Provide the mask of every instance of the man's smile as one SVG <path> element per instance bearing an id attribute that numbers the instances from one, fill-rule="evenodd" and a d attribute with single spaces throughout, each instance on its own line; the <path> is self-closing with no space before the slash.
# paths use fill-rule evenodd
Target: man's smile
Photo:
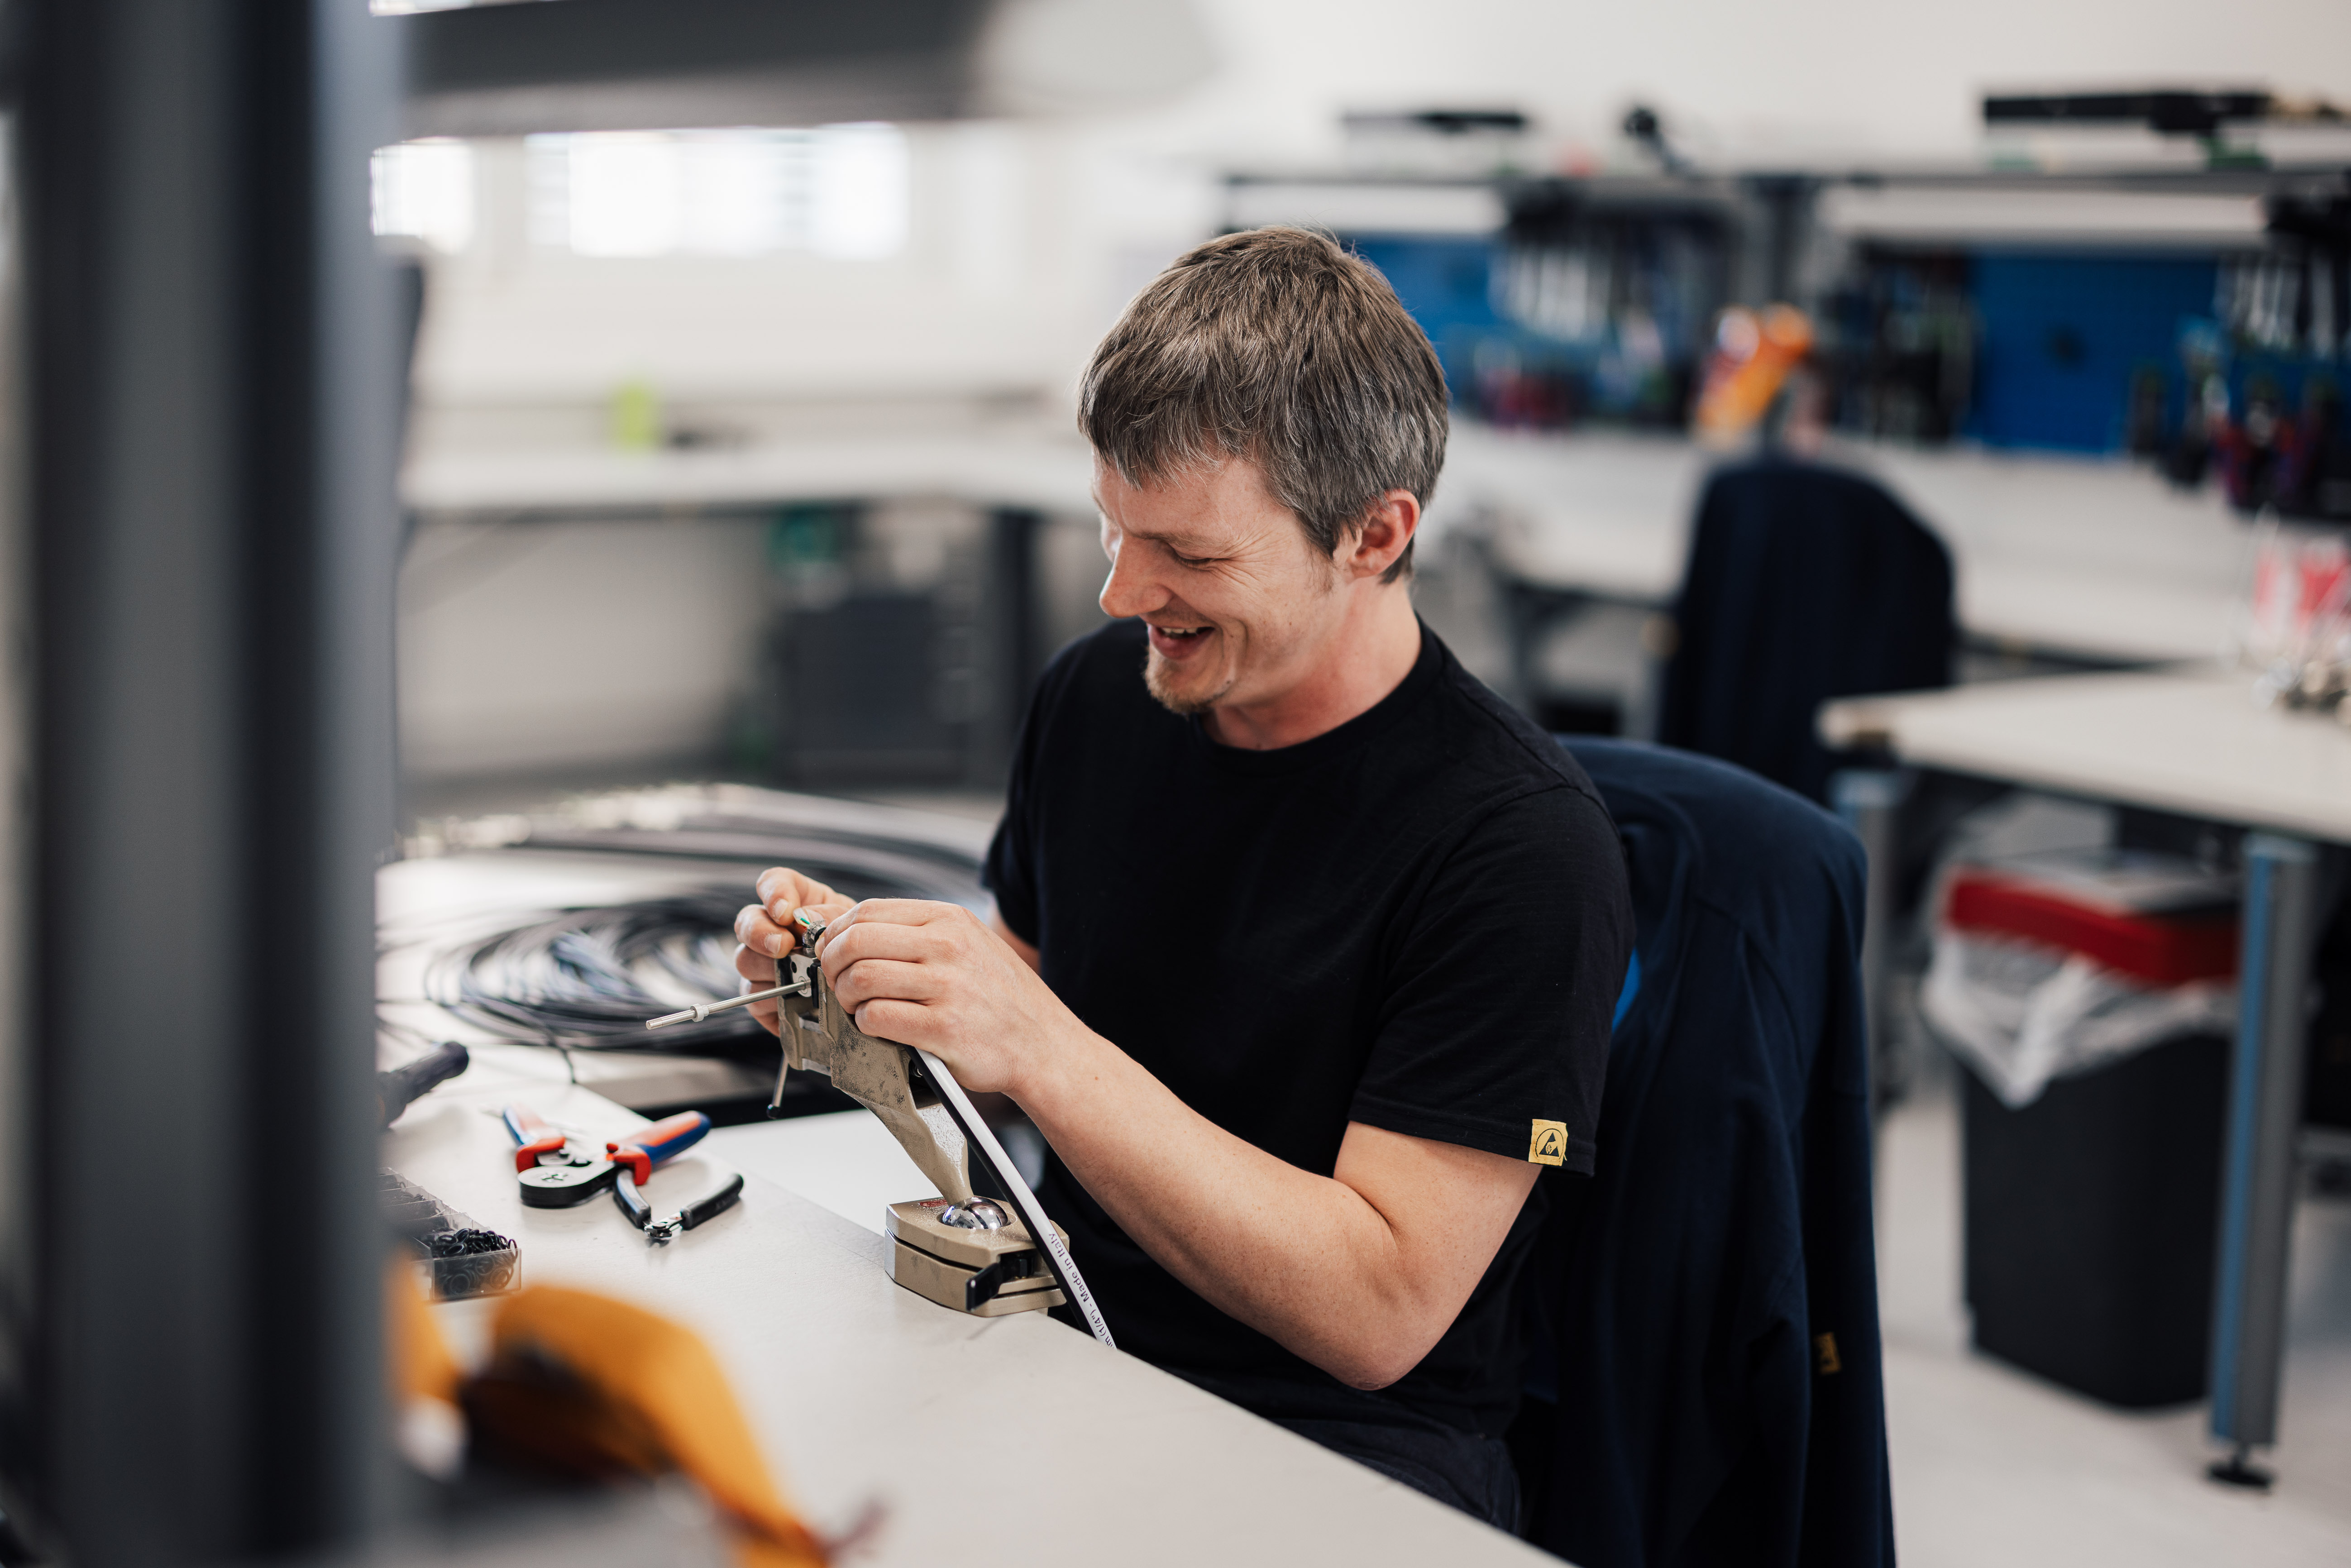
<path id="1" fill-rule="evenodd" d="M 1164 657 L 1179 661 L 1187 659 L 1206 646 L 1215 629 L 1209 626 L 1165 626 L 1148 622 L 1150 645 Z"/>

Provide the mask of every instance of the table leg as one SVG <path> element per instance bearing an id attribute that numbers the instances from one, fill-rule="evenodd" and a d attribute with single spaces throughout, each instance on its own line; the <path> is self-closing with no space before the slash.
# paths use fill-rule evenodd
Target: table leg
<path id="1" fill-rule="evenodd" d="M 2317 934 L 2320 858 L 2312 843 L 2256 832 L 2244 840 L 2245 883 L 2239 1025 L 2231 1065 L 2211 1347 L 2211 1433 L 2232 1447 L 2232 1457 L 2211 1467 L 2215 1479 L 2266 1487 L 2270 1477 L 2248 1463 L 2249 1450 L 2276 1441 L 2295 1166 L 2295 1138 L 2300 1118 L 2310 957 Z"/>
<path id="2" fill-rule="evenodd" d="M 1865 1017 L 1868 1034 L 1873 1110 L 1881 1111 L 1905 1096 L 1908 1087 L 1907 1064 L 1896 1059 L 1897 1041 L 1888 993 L 1901 840 L 1901 808 L 1914 780 L 1909 773 L 1886 769 L 1845 768 L 1831 775 L 1830 790 L 1834 810 L 1861 841 L 1868 862 L 1861 962 Z"/>

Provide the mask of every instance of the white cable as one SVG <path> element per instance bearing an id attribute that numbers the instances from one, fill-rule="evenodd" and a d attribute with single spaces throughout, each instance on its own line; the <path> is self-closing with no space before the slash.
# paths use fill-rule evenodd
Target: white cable
<path id="1" fill-rule="evenodd" d="M 1076 1264 L 1023 1176 L 945 1063 L 932 1052 L 917 1050 L 919 1058 L 967 1139 L 977 1145 L 1009 1193 L 1021 1220 L 1042 1250 L 1063 1293 L 1081 1309 L 1094 1337 L 1106 1347 L 1115 1349 L 1115 1342 Z"/>

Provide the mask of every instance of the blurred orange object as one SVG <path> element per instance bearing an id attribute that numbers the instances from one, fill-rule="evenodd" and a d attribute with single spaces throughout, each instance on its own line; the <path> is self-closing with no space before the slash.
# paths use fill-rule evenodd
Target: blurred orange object
<path id="1" fill-rule="evenodd" d="M 465 1454 L 465 1425 L 456 1401 L 460 1371 L 430 1312 L 428 1290 L 413 1260 L 400 1256 L 391 1260 L 386 1274 L 387 1374 L 395 1446 L 411 1465 L 423 1473 L 444 1480 L 454 1479 L 462 1469 Z"/>
<path id="2" fill-rule="evenodd" d="M 394 1400 L 433 1399 L 455 1404 L 460 1371 L 431 1315 L 428 1297 L 413 1264 L 404 1259 L 394 1259 L 388 1267 L 386 1276 L 386 1327 L 390 1343 L 387 1370 Z"/>
<path id="3" fill-rule="evenodd" d="M 699 1337 L 674 1322 L 623 1302 L 578 1291 L 537 1285 L 522 1291 L 502 1305 L 495 1322 L 490 1363 L 461 1392 L 475 1446 L 491 1457 L 593 1480 L 679 1473 L 697 1483 L 734 1530 L 738 1562 L 747 1568 L 819 1568 L 828 1560 L 825 1546 L 799 1519 L 770 1477 L 717 1362 Z"/>
<path id="4" fill-rule="evenodd" d="M 1719 446 L 1736 444 L 1756 428 L 1791 372 L 1812 349 L 1814 334 L 1810 319 L 1795 307 L 1778 303 L 1759 313 L 1740 306 L 1725 309 L 1719 323 L 1716 347 L 1708 362 L 1694 420 L 1696 434 L 1706 444 Z"/>

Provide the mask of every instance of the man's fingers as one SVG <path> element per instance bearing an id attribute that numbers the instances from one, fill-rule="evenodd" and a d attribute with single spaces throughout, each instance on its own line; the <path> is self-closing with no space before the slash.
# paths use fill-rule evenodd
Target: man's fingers
<path id="1" fill-rule="evenodd" d="M 853 1016 L 859 1029 L 872 1037 L 926 1050 L 935 1045 L 937 1021 L 928 1009 L 918 1003 L 897 999 L 881 999 L 867 1002 L 854 1010 Z"/>
<path id="2" fill-rule="evenodd" d="M 910 927 L 931 925 L 970 916 L 960 905 L 931 901 L 903 899 L 871 899 L 859 902 L 842 913 L 828 918 L 820 954 L 830 951 L 832 942 L 852 929 L 869 925 L 883 925 Z"/>
<path id="3" fill-rule="evenodd" d="M 774 959 L 792 950 L 795 941 L 761 904 L 749 904 L 739 910 L 735 922 L 735 933 L 743 947 Z"/>
<path id="4" fill-rule="evenodd" d="M 805 914 L 820 925 L 829 925 L 848 915 L 855 906 L 851 901 L 836 897 L 830 900 L 804 905 L 794 914 Z M 796 919 L 791 922 L 791 927 L 796 933 L 800 929 Z"/>
<path id="5" fill-rule="evenodd" d="M 847 902 L 828 886 L 789 868 L 773 867 L 762 872 L 755 881 L 755 890 L 762 904 L 782 918 L 788 918 L 794 910 L 811 904 Z"/>
<path id="6" fill-rule="evenodd" d="M 778 1005 L 774 999 L 751 1004 L 741 1010 L 747 1012 L 769 1033 L 780 1035 L 780 1017 Z M 753 989 L 763 988 L 746 980 L 745 987 Z"/>
<path id="7" fill-rule="evenodd" d="M 765 989 L 778 984 L 779 971 L 776 961 L 745 943 L 738 946 L 734 954 L 734 967 L 747 989 Z"/>
<path id="8" fill-rule="evenodd" d="M 944 956 L 944 946 L 935 934 L 920 926 L 862 921 L 835 929 L 829 925 L 820 958 L 828 977 L 837 977 L 851 965 L 868 959 L 893 959 L 914 964 Z"/>
<path id="9" fill-rule="evenodd" d="M 966 914 L 960 905 L 938 901 L 906 899 L 867 899 L 857 904 L 851 914 L 854 919 L 876 921 L 903 925 L 922 925 Z"/>
<path id="10" fill-rule="evenodd" d="M 832 985 L 833 993 L 844 1008 L 853 1009 L 871 1001 L 885 999 L 927 1003 L 938 999 L 944 989 L 942 978 L 936 971 L 919 964 L 881 959 L 865 959 L 849 967 Z"/>
<path id="11" fill-rule="evenodd" d="M 788 916 L 779 920 L 768 906 L 749 904 L 737 912 L 734 929 L 739 943 L 773 957 L 780 957 L 796 948 L 801 930 L 797 921 Z M 820 925 L 838 917 L 853 907 L 844 901 L 800 905 Z"/>

